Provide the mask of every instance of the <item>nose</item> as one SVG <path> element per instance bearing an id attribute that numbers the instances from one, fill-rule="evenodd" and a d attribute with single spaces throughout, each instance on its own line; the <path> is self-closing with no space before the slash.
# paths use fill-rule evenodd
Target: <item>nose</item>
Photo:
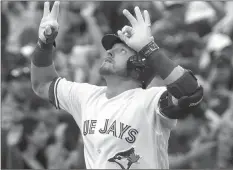
<path id="1" fill-rule="evenodd" d="M 109 50 L 107 52 L 107 57 L 113 57 L 113 53 Z"/>

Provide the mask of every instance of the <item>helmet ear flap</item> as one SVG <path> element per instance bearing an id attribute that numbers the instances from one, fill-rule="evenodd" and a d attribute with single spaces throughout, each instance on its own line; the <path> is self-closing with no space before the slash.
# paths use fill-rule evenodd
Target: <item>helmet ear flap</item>
<path id="1" fill-rule="evenodd" d="M 130 57 L 127 62 L 127 69 L 130 75 L 132 71 L 132 73 L 134 74 L 136 73 L 133 73 L 134 72 L 136 72 L 137 71 L 137 67 L 136 63 L 138 59 L 138 56 L 136 55 L 134 55 Z"/>
<path id="2" fill-rule="evenodd" d="M 143 64 L 141 63 L 139 58 L 141 57 L 137 55 L 137 54 L 132 56 L 128 59 L 127 64 L 127 72 L 129 76 L 136 80 L 140 81 L 140 75 L 142 71 L 144 68 Z"/>
<path id="3" fill-rule="evenodd" d="M 137 54 L 130 57 L 127 62 L 127 74 L 133 78 L 141 83 L 143 89 L 145 89 L 147 86 L 151 81 L 154 78 L 155 74 L 153 68 L 149 67 L 147 62 L 148 62 L 145 58 L 141 58 L 141 56 Z"/>
<path id="4" fill-rule="evenodd" d="M 140 76 L 139 70 L 138 72 L 136 69 L 131 69 L 129 70 L 128 68 L 128 72 L 129 76 L 136 80 L 138 80 Z"/>

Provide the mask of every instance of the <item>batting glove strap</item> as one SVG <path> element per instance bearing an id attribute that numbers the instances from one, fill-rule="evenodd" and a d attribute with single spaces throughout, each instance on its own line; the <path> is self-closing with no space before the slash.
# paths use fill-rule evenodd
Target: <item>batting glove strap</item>
<path id="1" fill-rule="evenodd" d="M 145 57 L 146 58 L 147 58 L 154 52 L 158 50 L 159 50 L 159 48 L 155 42 L 153 41 L 151 41 L 151 42 L 142 48 L 139 52 L 140 55 Z"/>
<path id="2" fill-rule="evenodd" d="M 51 43 L 44 43 L 39 37 L 37 44 L 41 49 L 46 50 L 51 50 L 53 46 L 56 47 L 56 42 L 54 41 Z"/>
<path id="3" fill-rule="evenodd" d="M 42 41 L 39 39 L 32 55 L 31 59 L 33 64 L 38 67 L 47 67 L 51 65 L 52 65 L 53 59 L 52 55 L 53 49 L 53 44 L 46 44 Z"/>

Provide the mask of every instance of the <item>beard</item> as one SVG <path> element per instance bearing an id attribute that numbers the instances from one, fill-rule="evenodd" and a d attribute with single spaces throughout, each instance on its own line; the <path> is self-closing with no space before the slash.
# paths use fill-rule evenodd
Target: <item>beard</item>
<path id="1" fill-rule="evenodd" d="M 115 69 L 114 64 L 107 62 L 103 62 L 99 70 L 100 75 L 103 76 L 116 75 L 120 77 L 127 78 L 128 76 L 127 69 L 123 69 L 119 70 Z"/>
<path id="2" fill-rule="evenodd" d="M 106 62 L 104 61 L 100 67 L 99 72 L 101 76 L 112 75 L 114 74 L 114 65 L 112 63 Z"/>

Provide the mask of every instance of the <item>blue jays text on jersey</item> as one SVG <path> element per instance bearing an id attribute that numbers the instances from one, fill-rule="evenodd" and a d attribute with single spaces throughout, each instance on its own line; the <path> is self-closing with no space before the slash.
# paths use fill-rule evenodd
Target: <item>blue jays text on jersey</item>
<path id="1" fill-rule="evenodd" d="M 104 134 L 108 134 L 113 136 L 117 138 L 123 139 L 129 143 L 133 143 L 136 141 L 136 137 L 138 133 L 138 130 L 133 128 L 129 125 L 125 124 L 121 122 L 117 122 L 116 120 L 111 124 L 109 123 L 109 119 L 105 119 L 105 123 L 102 128 L 98 129 L 95 129 L 96 127 L 97 120 L 88 120 L 84 121 L 83 126 L 83 135 L 85 136 L 89 134 L 91 134 L 89 135 L 97 133 Z M 119 126 L 120 131 L 117 131 L 117 126 Z"/>

